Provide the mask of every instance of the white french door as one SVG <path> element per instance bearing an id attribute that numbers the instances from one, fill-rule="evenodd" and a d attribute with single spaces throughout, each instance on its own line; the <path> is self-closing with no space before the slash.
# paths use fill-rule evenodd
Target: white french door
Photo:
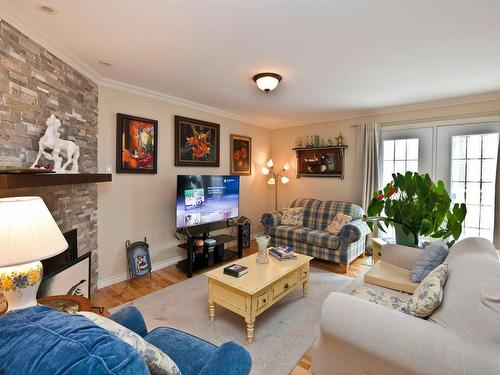
<path id="1" fill-rule="evenodd" d="M 416 171 L 429 174 L 433 180 L 443 180 L 453 203 L 465 203 L 467 207 L 467 213 L 461 238 L 473 236 L 478 236 L 493 240 L 493 231 L 495 222 L 500 225 L 499 220 L 495 220 L 495 195 L 500 193 L 500 187 L 495 185 L 495 180 L 498 162 L 497 157 L 500 135 L 500 120 L 491 122 L 458 124 L 421 124 L 382 128 L 380 163 L 380 189 L 392 179 L 391 174 L 399 172 Z"/>
<path id="2" fill-rule="evenodd" d="M 437 128 L 437 145 L 438 153 L 436 170 L 438 178 L 443 180 L 454 203 L 465 203 L 467 207 L 467 213 L 462 234 L 462 238 L 473 236 L 480 236 L 492 241 L 495 222 L 495 194 L 499 188 L 495 184 L 500 126 L 500 122 L 490 122 L 492 123 L 469 124 L 441 127 Z"/>

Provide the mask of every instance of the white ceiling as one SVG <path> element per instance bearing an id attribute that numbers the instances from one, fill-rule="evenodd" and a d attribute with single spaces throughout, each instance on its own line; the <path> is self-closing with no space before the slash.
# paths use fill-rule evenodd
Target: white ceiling
<path id="1" fill-rule="evenodd" d="M 316 121 L 341 114 L 375 110 L 382 108 L 500 90 L 500 0 L 213 0 L 72 0 L 0 0 L 4 8 L 57 45 L 61 46 L 98 77 L 119 81 L 219 109 L 268 127 L 278 127 Z M 261 71 L 272 71 L 283 75 L 283 81 L 275 91 L 268 95 L 258 90 L 250 78 Z M 53 16 L 43 15 L 35 6 L 41 3 L 54 7 L 58 13 Z M 98 64 L 99 60 L 110 61 L 112 68 Z"/>

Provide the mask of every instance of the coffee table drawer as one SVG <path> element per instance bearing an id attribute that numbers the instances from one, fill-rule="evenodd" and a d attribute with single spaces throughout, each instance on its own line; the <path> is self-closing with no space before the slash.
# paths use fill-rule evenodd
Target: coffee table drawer
<path id="1" fill-rule="evenodd" d="M 269 291 L 268 291 L 263 294 L 257 297 L 257 310 L 259 310 L 268 305 L 269 303 L 270 298 L 269 297 Z"/>
<path id="2" fill-rule="evenodd" d="M 293 288 L 297 283 L 297 279 L 298 275 L 299 274 L 295 273 L 291 275 L 276 283 L 272 288 L 273 298 L 274 299 L 278 297 L 283 293 L 289 289 Z"/>
<path id="3" fill-rule="evenodd" d="M 308 277 L 309 271 L 309 266 L 308 266 L 301 268 L 301 279 L 306 279 Z"/>

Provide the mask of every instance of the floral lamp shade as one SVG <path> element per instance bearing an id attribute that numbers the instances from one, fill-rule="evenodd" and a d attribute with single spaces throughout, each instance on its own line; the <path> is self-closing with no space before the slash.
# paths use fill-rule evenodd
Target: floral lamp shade
<path id="1" fill-rule="evenodd" d="M 64 237 L 42 199 L 38 197 L 16 197 L 0 199 L 0 289 L 3 293 L 9 305 L 9 310 L 36 305 L 36 293 L 42 277 L 42 266 L 39 261 L 56 255 L 67 249 L 68 245 Z"/>

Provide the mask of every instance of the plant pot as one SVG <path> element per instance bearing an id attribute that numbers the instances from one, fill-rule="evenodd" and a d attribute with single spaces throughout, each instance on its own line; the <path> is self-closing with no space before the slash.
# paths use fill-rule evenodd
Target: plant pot
<path id="1" fill-rule="evenodd" d="M 415 238 L 412 232 L 410 230 L 407 235 L 406 233 L 405 233 L 402 225 L 398 223 L 394 223 L 395 231 L 396 243 L 402 245 L 412 247 L 418 246 L 415 242 Z"/>

